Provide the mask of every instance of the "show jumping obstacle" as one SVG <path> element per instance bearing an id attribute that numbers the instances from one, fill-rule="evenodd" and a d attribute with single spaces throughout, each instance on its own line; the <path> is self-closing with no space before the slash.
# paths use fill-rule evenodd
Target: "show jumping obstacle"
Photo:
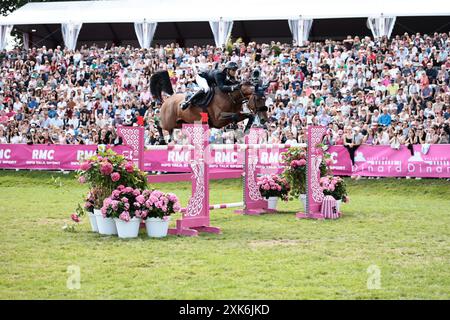
<path id="1" fill-rule="evenodd" d="M 202 124 L 184 124 L 182 130 L 188 139 L 190 145 L 175 145 L 151 146 L 150 149 L 184 150 L 192 151 L 190 163 L 192 174 L 192 194 L 187 207 L 182 209 L 182 218 L 176 221 L 176 228 L 168 230 L 170 234 L 194 236 L 201 232 L 220 233 L 220 228 L 210 226 L 209 210 L 239 207 L 243 206 L 244 208 L 235 212 L 250 215 L 257 215 L 271 211 L 268 207 L 268 202 L 261 196 L 257 182 L 257 176 L 258 150 L 265 149 L 271 150 L 291 147 L 286 144 L 259 144 L 259 138 L 263 129 L 252 129 L 245 139 L 246 144 L 224 145 L 212 145 L 208 144 L 209 136 L 209 126 Z M 244 152 L 243 195 L 243 202 L 209 205 L 210 155 L 212 150 L 232 150 Z M 320 165 L 323 155 L 323 149 L 317 146 L 321 141 L 326 129 L 325 127 L 312 126 L 308 128 L 308 144 L 294 145 L 307 147 L 307 196 L 305 212 L 297 213 L 296 218 L 325 219 L 321 211 L 321 203 L 324 197 L 323 193 L 320 187 Z M 137 127 L 121 127 L 118 132 L 124 139 L 124 143 L 131 145 L 133 152 L 133 159 L 142 169 L 142 160 L 143 153 L 140 148 L 140 134 L 143 142 L 143 130 L 136 135 L 129 132 Z"/>

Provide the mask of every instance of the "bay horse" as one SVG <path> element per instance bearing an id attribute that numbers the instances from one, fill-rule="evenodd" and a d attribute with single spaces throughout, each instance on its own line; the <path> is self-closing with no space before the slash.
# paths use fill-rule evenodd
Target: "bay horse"
<path id="1" fill-rule="evenodd" d="M 183 123 L 190 124 L 203 121 L 201 113 L 206 112 L 208 115 L 208 126 L 215 128 L 220 129 L 230 124 L 235 124 L 248 118 L 249 120 L 244 130 L 247 134 L 257 114 L 261 124 L 264 124 L 268 118 L 264 92 L 267 87 L 260 86 L 256 86 L 249 82 L 241 85 L 239 89 L 229 93 L 224 93 L 218 87 L 214 86 L 209 90 L 214 90 L 214 96 L 205 110 L 202 108 L 193 104 L 185 110 L 181 109 L 180 105 L 185 99 L 185 94 L 173 94 L 173 90 L 166 71 L 161 71 L 152 76 L 150 80 L 152 93 L 157 99 L 162 100 L 161 91 L 165 92 L 172 95 L 163 102 L 160 111 L 160 123 L 158 127 L 160 135 L 160 141 L 164 140 L 162 130 L 168 131 L 171 136 L 174 128 L 181 128 Z M 243 104 L 246 103 L 250 112 L 243 112 Z"/>

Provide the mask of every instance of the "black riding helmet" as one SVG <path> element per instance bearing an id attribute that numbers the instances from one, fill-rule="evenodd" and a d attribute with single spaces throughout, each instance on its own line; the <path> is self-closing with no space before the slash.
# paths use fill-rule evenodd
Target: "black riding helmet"
<path id="1" fill-rule="evenodd" d="M 236 62 L 231 61 L 227 63 L 225 67 L 225 69 L 233 70 L 237 70 L 238 68 L 238 66 Z"/>

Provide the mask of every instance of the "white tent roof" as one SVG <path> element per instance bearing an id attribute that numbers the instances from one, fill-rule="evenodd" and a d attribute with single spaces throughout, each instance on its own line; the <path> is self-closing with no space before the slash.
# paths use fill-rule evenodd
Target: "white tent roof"
<path id="1" fill-rule="evenodd" d="M 88 23 L 106 23 L 137 22 L 145 20 L 159 22 L 180 22 L 217 20 L 221 18 L 228 20 L 242 21 L 251 20 L 282 20 L 299 17 L 319 19 L 328 18 L 360 18 L 383 15 L 388 16 L 450 16 L 450 1 L 434 0 L 429 0 L 425 3 L 421 0 L 378 0 L 374 1 L 346 0 L 341 1 L 331 0 L 284 0 L 278 3 L 271 0 L 237 0 L 219 1 L 219 5 L 210 0 L 194 0 L 190 1 L 182 0 L 111 0 L 107 1 L 85 1 L 29 3 L 18 9 L 6 17 L 0 18 L 0 24 L 24 25 L 43 24 L 57 24 L 70 21 Z"/>

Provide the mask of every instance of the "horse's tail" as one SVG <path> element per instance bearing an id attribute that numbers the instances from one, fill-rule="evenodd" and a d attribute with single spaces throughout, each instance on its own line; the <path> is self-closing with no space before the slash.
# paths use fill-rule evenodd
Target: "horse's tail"
<path id="1" fill-rule="evenodd" d="M 153 74 L 150 79 L 150 89 L 151 93 L 154 97 L 160 101 L 162 101 L 162 97 L 161 94 L 163 91 L 170 95 L 173 95 L 174 93 L 168 72 L 164 70 L 163 71 L 159 71 Z"/>

